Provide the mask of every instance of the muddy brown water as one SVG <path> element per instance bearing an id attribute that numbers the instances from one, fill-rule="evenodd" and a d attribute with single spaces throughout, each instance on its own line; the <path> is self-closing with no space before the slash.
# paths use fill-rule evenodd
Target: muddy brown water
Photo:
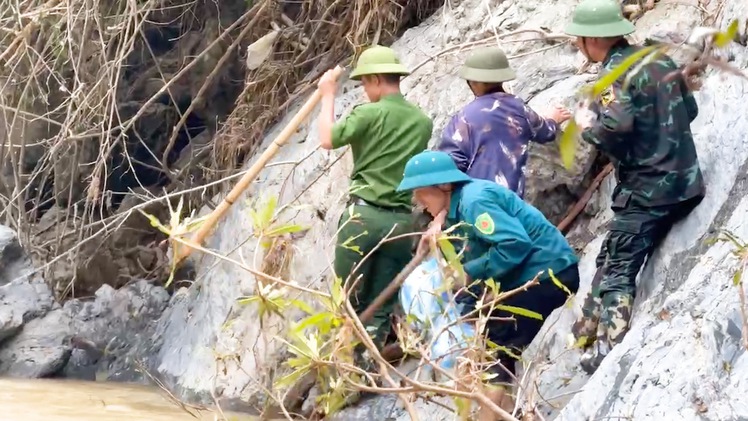
<path id="1" fill-rule="evenodd" d="M 258 421 L 260 417 L 225 411 L 200 410 L 189 407 L 190 415 L 163 390 L 153 387 L 121 383 L 42 379 L 14 379 L 0 378 L 0 420 L 5 421 L 196 421 Z"/>

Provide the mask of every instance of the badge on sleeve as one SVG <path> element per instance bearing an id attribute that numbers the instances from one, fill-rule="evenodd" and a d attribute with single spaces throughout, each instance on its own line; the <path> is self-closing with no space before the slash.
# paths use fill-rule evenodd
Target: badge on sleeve
<path id="1" fill-rule="evenodd" d="M 488 213 L 482 213 L 476 218 L 475 225 L 477 230 L 482 233 L 486 235 L 490 235 L 490 234 L 494 233 L 495 227 L 494 222 L 491 217 Z"/>
<path id="2" fill-rule="evenodd" d="M 600 96 L 601 96 L 601 102 L 602 106 L 606 107 L 612 102 L 616 100 L 614 91 L 612 87 L 609 87 L 603 91 Z"/>

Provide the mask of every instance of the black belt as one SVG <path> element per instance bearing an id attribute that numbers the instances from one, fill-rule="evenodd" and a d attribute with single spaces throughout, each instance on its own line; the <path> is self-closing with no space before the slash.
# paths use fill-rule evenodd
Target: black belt
<path id="1" fill-rule="evenodd" d="M 403 213 L 410 213 L 411 210 L 400 207 L 392 207 L 377 205 L 355 196 L 351 196 L 347 204 L 349 206 L 353 205 L 362 206 L 366 206 L 375 208 L 390 212 Z"/>

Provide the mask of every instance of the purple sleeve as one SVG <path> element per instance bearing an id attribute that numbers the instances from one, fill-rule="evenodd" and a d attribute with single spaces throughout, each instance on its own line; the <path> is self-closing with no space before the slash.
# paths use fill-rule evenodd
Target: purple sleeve
<path id="1" fill-rule="evenodd" d="M 460 113 L 452 117 L 450 121 L 443 131 L 439 145 L 437 146 L 437 150 L 448 153 L 455 162 L 457 166 L 461 171 L 466 172 L 469 166 L 471 153 L 470 142 L 470 136 L 469 127 Z"/>
<path id="2" fill-rule="evenodd" d="M 531 139 L 536 142 L 542 144 L 551 142 L 556 139 L 559 127 L 558 123 L 551 119 L 547 119 L 542 117 L 529 107 L 525 105 L 524 108 L 525 115 L 531 132 Z"/>

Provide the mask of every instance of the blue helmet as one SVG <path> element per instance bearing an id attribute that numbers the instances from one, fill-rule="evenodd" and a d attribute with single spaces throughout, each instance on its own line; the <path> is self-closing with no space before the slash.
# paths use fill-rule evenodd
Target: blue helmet
<path id="1" fill-rule="evenodd" d="M 466 182 L 471 180 L 470 177 L 458 169 L 452 158 L 446 152 L 427 150 L 412 157 L 406 164 L 404 172 L 404 177 L 396 191 L 405 191 L 425 187 L 451 183 Z"/>

